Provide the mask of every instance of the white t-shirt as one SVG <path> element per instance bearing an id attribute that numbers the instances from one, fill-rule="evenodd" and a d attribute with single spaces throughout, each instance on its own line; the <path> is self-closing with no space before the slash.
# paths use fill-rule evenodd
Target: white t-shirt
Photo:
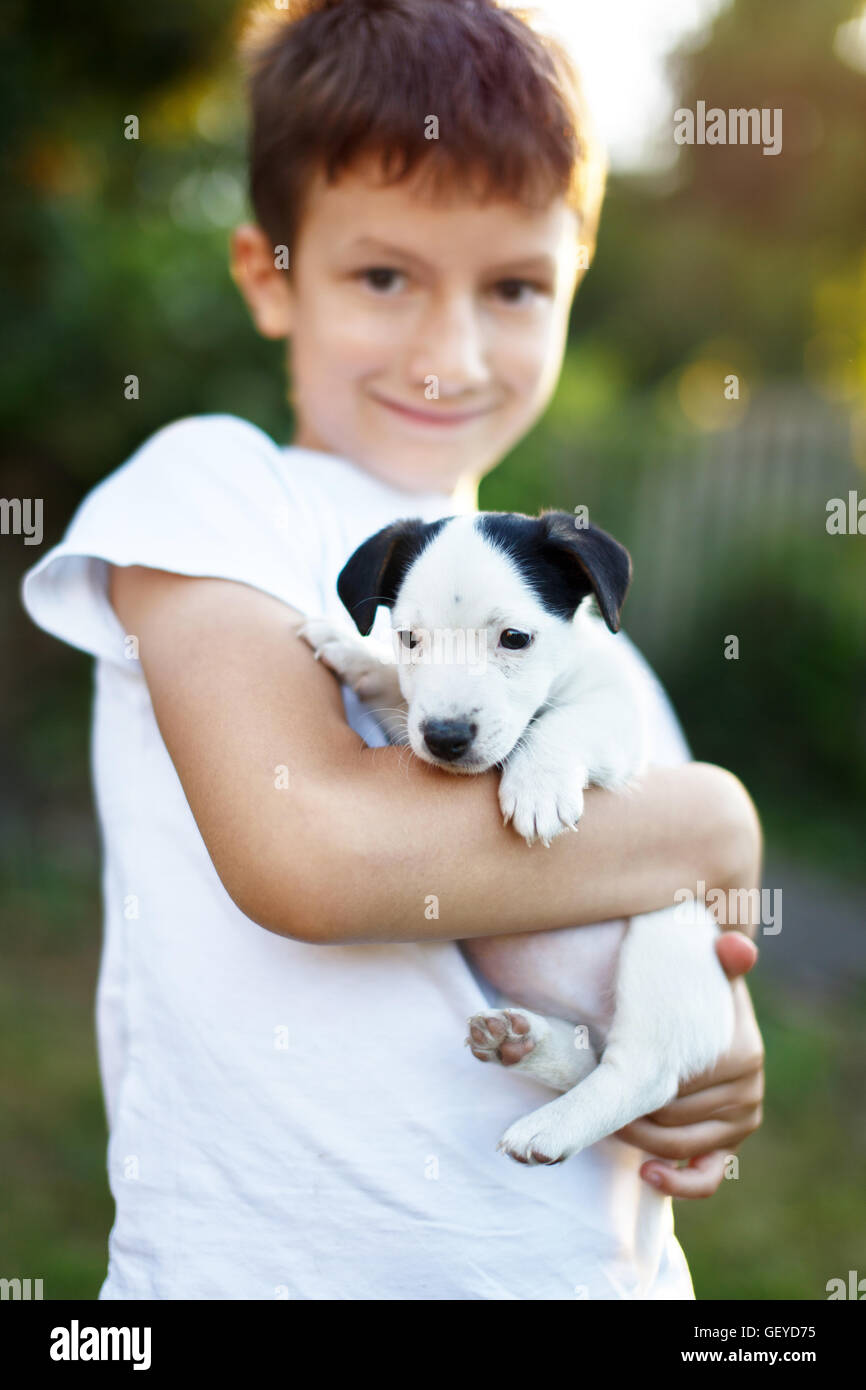
<path id="1" fill-rule="evenodd" d="M 275 443 L 257 428 L 229 414 L 185 418 L 159 431 L 84 499 L 61 542 L 23 576 L 22 601 L 36 624 L 97 658 L 91 761 L 103 846 L 104 940 L 97 994 L 99 1060 L 109 1125 L 108 1174 L 116 1208 L 101 1299 L 693 1299 L 687 1263 L 673 1232 L 672 1204 L 637 1176 L 644 1154 L 612 1138 L 553 1168 L 522 1167 L 495 1150 L 509 1122 L 553 1097 L 540 1083 L 476 1061 L 464 1044 L 467 1017 L 486 1005 L 482 988 L 455 942 L 317 946 L 277 936 L 253 923 L 235 906 L 216 874 L 155 721 L 146 682 L 106 595 L 107 562 L 242 581 L 304 612 L 345 618 L 335 578 L 356 545 L 399 516 L 450 516 L 460 509 L 446 494 L 413 494 L 389 486 L 342 458 Z M 679 763 L 690 756 L 668 701 L 643 659 L 628 646 L 651 688 L 656 763 Z M 352 727 L 373 746 L 386 742 L 370 715 L 345 688 L 344 702 Z M 389 615 L 380 608 L 375 635 L 388 637 Z"/>

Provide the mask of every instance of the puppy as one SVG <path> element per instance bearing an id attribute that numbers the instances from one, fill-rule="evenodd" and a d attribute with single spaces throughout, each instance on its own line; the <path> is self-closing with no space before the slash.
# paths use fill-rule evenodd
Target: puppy
<path id="1" fill-rule="evenodd" d="M 308 621 L 298 630 L 315 652 L 362 699 L 384 707 L 374 712 L 391 742 L 408 744 L 418 757 L 456 775 L 500 769 L 499 798 L 504 818 L 531 846 L 578 827 L 587 785 L 626 790 L 646 765 L 645 734 L 640 694 L 616 636 L 632 570 L 630 555 L 615 539 L 595 526 L 578 527 L 569 513 L 549 511 L 536 518 L 512 513 L 479 513 L 427 523 L 415 518 L 394 522 L 364 542 L 349 559 L 338 579 L 338 594 L 362 637 L 323 618 Z M 613 1012 L 600 1060 L 569 1021 L 515 1009 L 487 1011 L 470 1020 L 470 1044 L 476 1057 L 504 1060 L 503 1043 L 522 1054 L 520 1069 L 564 1094 L 511 1125 L 498 1142 L 504 1153 L 527 1164 L 559 1162 L 673 1100 L 682 1082 L 711 1067 L 732 1043 L 733 993 L 713 948 L 718 928 L 707 908 L 695 902 L 630 919 L 619 954 Z M 373 643 L 369 636 L 379 605 L 391 608 L 393 651 Z"/>

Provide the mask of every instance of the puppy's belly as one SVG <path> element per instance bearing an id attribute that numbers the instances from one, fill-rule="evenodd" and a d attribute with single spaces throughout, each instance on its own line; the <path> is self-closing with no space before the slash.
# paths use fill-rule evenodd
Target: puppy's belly
<path id="1" fill-rule="evenodd" d="M 605 1034 L 614 1015 L 616 970 L 620 948 L 628 923 L 621 919 L 599 924 L 499 937 L 478 938 L 461 942 L 462 946 L 482 975 L 511 1001 L 539 1013 L 553 1015 L 574 1024 L 583 1023 Z"/>

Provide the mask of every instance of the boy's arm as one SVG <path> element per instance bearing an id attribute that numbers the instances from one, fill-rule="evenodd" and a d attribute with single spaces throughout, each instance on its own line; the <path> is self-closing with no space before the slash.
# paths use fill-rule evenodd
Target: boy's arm
<path id="1" fill-rule="evenodd" d="M 292 630 L 302 615 L 256 588 L 225 580 L 193 578 L 137 566 L 111 569 L 110 599 L 127 633 L 135 634 L 157 721 L 211 859 L 228 893 L 247 916 L 271 931 L 311 942 L 381 942 L 497 935 L 586 924 L 672 904 L 675 891 L 704 879 L 709 887 L 738 886 L 757 852 L 759 828 L 752 803 L 736 777 L 704 763 L 650 771 L 631 796 L 590 789 L 579 832 L 530 848 L 502 821 L 497 798 L 498 772 L 467 778 L 448 776 L 410 756 L 405 748 L 370 749 L 347 724 L 338 683 Z M 432 894 L 438 899 L 438 917 L 424 914 Z"/>

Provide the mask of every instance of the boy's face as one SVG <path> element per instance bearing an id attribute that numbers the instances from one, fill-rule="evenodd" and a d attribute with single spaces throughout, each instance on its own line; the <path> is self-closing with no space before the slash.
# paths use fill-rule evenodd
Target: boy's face
<path id="1" fill-rule="evenodd" d="M 385 481 L 408 491 L 451 491 L 460 479 L 476 479 L 495 465 L 538 419 L 553 393 L 560 370 L 578 261 L 575 214 L 559 199 L 542 211 L 531 211 L 507 200 L 478 204 L 467 192 L 434 202 L 417 185 L 420 172 L 395 187 L 382 187 L 376 166 L 368 164 L 346 172 L 334 186 L 319 177 L 305 203 L 298 240 L 291 250 L 291 273 L 273 269 L 273 251 L 257 228 L 239 229 L 234 242 L 235 276 L 263 333 L 289 337 L 297 445 L 345 456 Z M 256 272 L 245 263 L 259 255 Z"/>

